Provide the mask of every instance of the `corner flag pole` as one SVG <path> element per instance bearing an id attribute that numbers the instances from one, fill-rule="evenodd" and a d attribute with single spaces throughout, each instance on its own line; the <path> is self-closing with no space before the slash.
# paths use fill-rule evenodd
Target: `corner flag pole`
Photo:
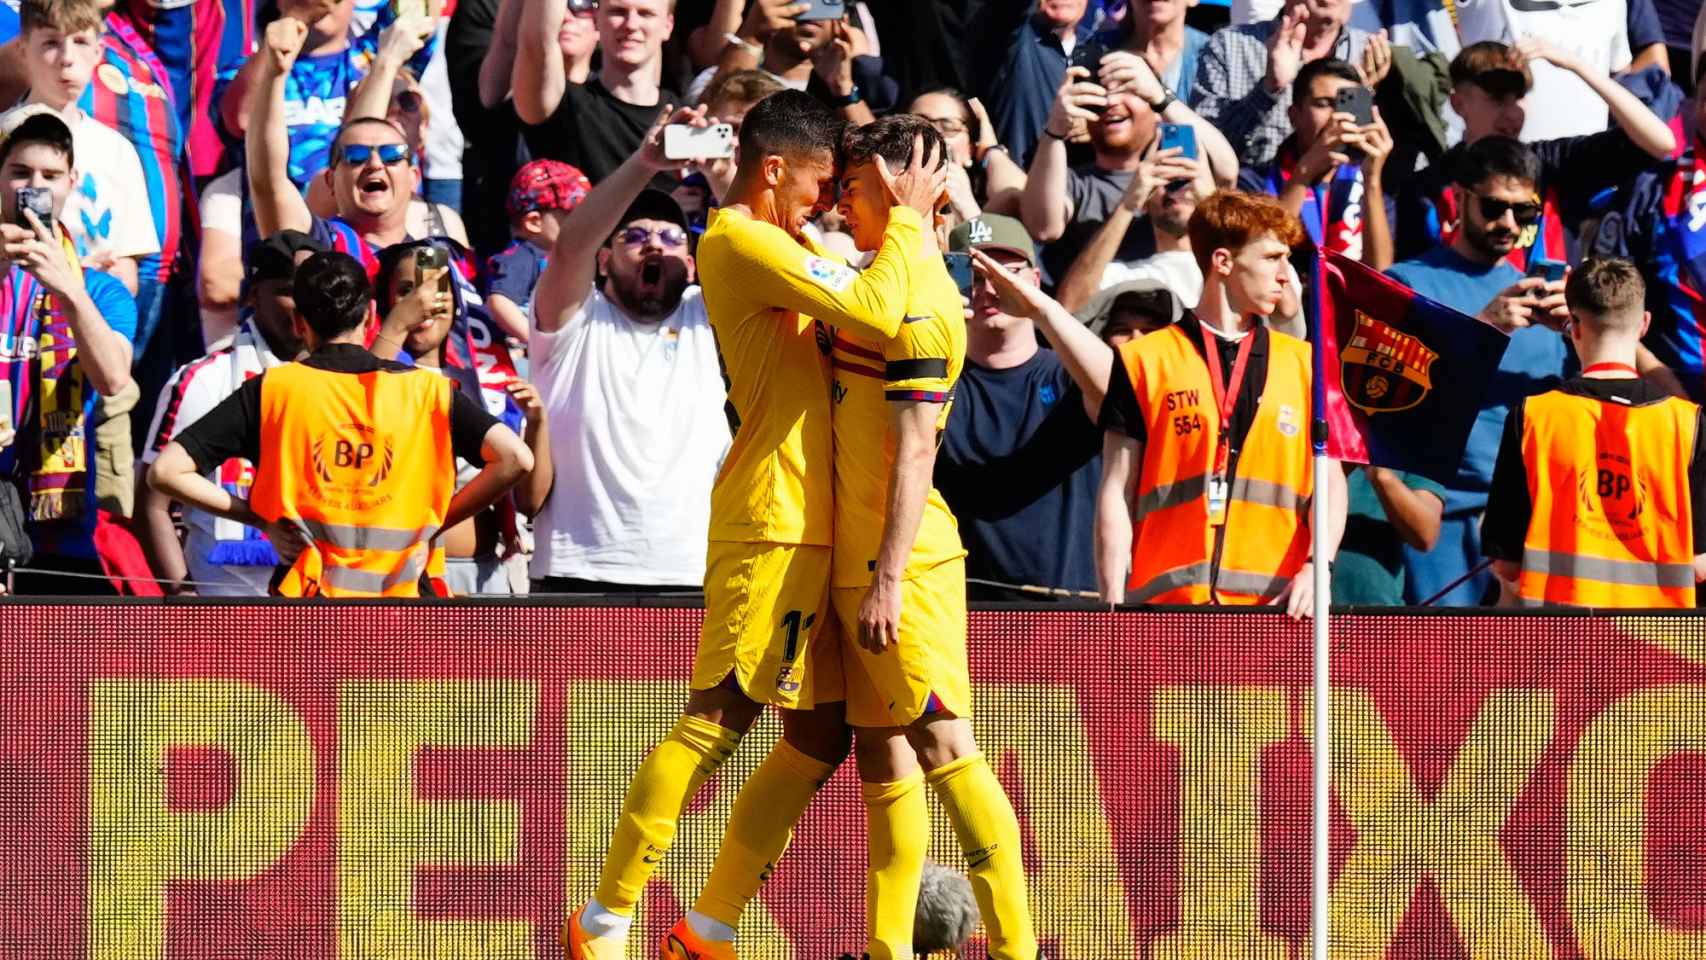
<path id="1" fill-rule="evenodd" d="M 1325 405 L 1326 395 L 1322 300 L 1325 294 L 1325 254 L 1317 247 L 1308 306 L 1314 323 L 1312 342 L 1312 414 L 1311 433 L 1313 446 L 1312 521 L 1314 594 L 1312 615 L 1313 637 L 1314 749 L 1312 755 L 1313 788 L 1312 793 L 1312 902 L 1313 960 L 1328 960 L 1330 943 L 1328 913 L 1330 872 L 1329 826 L 1331 777 L 1330 772 L 1329 643 L 1330 572 L 1326 560 L 1330 486 L 1327 481 L 1332 465 L 1327 455 L 1328 429 Z"/>

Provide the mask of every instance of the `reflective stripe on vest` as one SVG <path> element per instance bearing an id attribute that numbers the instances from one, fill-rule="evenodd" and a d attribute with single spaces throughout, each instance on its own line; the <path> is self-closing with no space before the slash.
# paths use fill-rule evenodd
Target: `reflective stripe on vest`
<path id="1" fill-rule="evenodd" d="M 375 527 L 359 527 L 306 519 L 301 522 L 313 540 L 347 550 L 366 550 L 401 551 L 428 540 L 437 530 L 437 526 L 428 526 L 410 530 L 398 530 Z"/>
<path id="2" fill-rule="evenodd" d="M 1162 572 L 1126 595 L 1125 603 L 1145 603 L 1174 590 L 1191 587 L 1199 587 L 1206 591 L 1210 584 L 1211 563 L 1205 560 Z M 1255 603 L 1267 603 L 1277 599 L 1290 581 L 1290 577 L 1228 569 L 1222 567 L 1215 588 L 1220 593 L 1249 595 L 1257 598 Z"/>
<path id="3" fill-rule="evenodd" d="M 1693 588 L 1696 582 L 1692 563 L 1648 563 L 1616 560 L 1537 550 L 1524 550 L 1522 569 L 1532 573 L 1640 587 L 1679 588 Z"/>
<path id="4" fill-rule="evenodd" d="M 1229 495 L 1232 500 L 1300 512 L 1308 502 L 1296 490 L 1282 484 L 1253 479 L 1241 475 L 1234 478 Z M 1187 503 L 1205 495 L 1207 474 L 1200 474 L 1168 484 L 1160 485 L 1138 497 L 1134 508 L 1133 521 L 1138 521 L 1151 513 Z"/>
<path id="5" fill-rule="evenodd" d="M 1306 506 L 1306 499 L 1295 490 L 1282 484 L 1239 476 L 1233 481 L 1229 496 L 1234 500 L 1292 511 L 1300 511 Z"/>
<path id="6" fill-rule="evenodd" d="M 327 566 L 323 574 L 323 586 L 336 591 L 375 594 L 383 594 L 399 586 L 418 581 L 422 572 L 418 552 L 411 554 L 400 567 L 388 573 L 380 574 L 347 567 Z"/>

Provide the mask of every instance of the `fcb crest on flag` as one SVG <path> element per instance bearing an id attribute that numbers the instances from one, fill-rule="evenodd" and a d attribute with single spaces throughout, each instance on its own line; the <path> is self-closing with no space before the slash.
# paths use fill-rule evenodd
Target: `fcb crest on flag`
<path id="1" fill-rule="evenodd" d="M 1312 338 L 1317 345 L 1317 416 L 1327 424 L 1327 455 L 1342 462 L 1371 464 L 1423 475 L 1449 485 L 1455 480 L 1469 436 L 1509 339 L 1495 328 L 1420 295 L 1399 282 L 1337 253 L 1317 256 L 1312 298 Z"/>
<path id="2" fill-rule="evenodd" d="M 1410 409 L 1423 402 L 1432 388 L 1428 372 L 1439 355 L 1416 337 L 1402 332 L 1360 310 L 1355 310 L 1355 328 L 1340 354 L 1342 388 L 1346 401 L 1366 414 L 1391 413 Z"/>

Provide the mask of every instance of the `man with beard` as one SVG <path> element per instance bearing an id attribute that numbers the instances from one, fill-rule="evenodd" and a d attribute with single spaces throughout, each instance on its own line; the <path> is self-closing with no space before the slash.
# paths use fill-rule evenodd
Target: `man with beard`
<path id="1" fill-rule="evenodd" d="M 548 424 L 555 483 L 536 520 L 531 589 L 539 593 L 696 591 L 704 578 L 712 480 L 731 440 L 717 350 L 688 250 L 686 217 L 670 196 L 646 187 L 658 175 L 686 165 L 664 158 L 661 140 L 665 117 L 661 113 L 637 151 L 585 196 L 563 222 L 533 295 L 530 310 L 531 379 L 539 389 Z M 674 122 L 702 122 L 699 112 L 683 110 Z"/>
<path id="2" fill-rule="evenodd" d="M 1048 244 L 1042 257 L 1047 275 L 1058 280 L 1092 235 L 1117 208 L 1163 121 L 1192 127 L 1200 153 L 1217 184 L 1229 187 L 1237 173 L 1237 160 L 1221 133 L 1166 91 L 1145 61 L 1133 53 L 1119 51 L 1107 54 L 1094 78 L 1082 67 L 1070 68 L 1058 94 L 1032 161 L 1021 201 L 1021 219 L 1036 240 Z M 1066 142 L 1078 121 L 1087 122 L 1094 153 L 1093 163 L 1069 169 Z M 1123 236 L 1117 259 L 1134 260 L 1153 252 L 1152 238 L 1146 230 L 1130 230 Z"/>
<path id="3" fill-rule="evenodd" d="M 1387 273 L 1423 295 L 1493 325 L 1510 335 L 1510 341 L 1484 399 L 1455 480 L 1444 489 L 1444 511 L 1436 546 L 1426 553 L 1405 546 L 1405 599 L 1412 604 L 1429 598 L 1471 571 L 1481 560 L 1478 518 L 1485 506 L 1505 417 L 1514 403 L 1555 386 L 1565 373 L 1570 353 L 1558 330 L 1567 316 L 1563 282 L 1524 276 L 1505 259 L 1542 212 L 1534 190 L 1539 164 L 1532 150 L 1514 139 L 1489 135 L 1464 148 L 1455 172 L 1454 199 L 1462 221 L 1450 243 L 1393 266 Z M 1496 588 L 1492 575 L 1484 571 L 1453 588 L 1439 603 L 1450 607 L 1480 604 Z"/>
<path id="4" fill-rule="evenodd" d="M 142 463 L 149 467 L 176 436 L 261 372 L 296 358 L 304 347 L 293 326 L 294 301 L 292 287 L 296 264 L 323 247 L 303 233 L 285 230 L 255 245 L 248 256 L 248 307 L 231 344 L 179 368 L 168 381 L 158 403 Z M 194 508 L 185 509 L 186 539 L 180 544 L 169 513 L 171 500 L 139 481 L 136 506 L 140 538 L 151 565 L 168 595 L 265 596 L 279 556 L 258 529 Z M 252 462 L 233 458 L 218 466 L 208 477 L 235 496 L 246 497 L 255 475 Z"/>

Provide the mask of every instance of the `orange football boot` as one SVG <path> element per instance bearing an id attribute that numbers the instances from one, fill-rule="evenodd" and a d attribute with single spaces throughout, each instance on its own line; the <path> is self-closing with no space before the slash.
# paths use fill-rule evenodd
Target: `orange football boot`
<path id="1" fill-rule="evenodd" d="M 732 942 L 706 940 L 693 931 L 684 917 L 676 923 L 660 944 L 659 951 L 660 960 L 739 960 Z"/>
<path id="2" fill-rule="evenodd" d="M 623 939 L 614 937 L 595 937 L 586 932 L 579 923 L 581 908 L 575 910 L 565 922 L 563 940 L 568 960 L 623 960 L 625 952 Z"/>

